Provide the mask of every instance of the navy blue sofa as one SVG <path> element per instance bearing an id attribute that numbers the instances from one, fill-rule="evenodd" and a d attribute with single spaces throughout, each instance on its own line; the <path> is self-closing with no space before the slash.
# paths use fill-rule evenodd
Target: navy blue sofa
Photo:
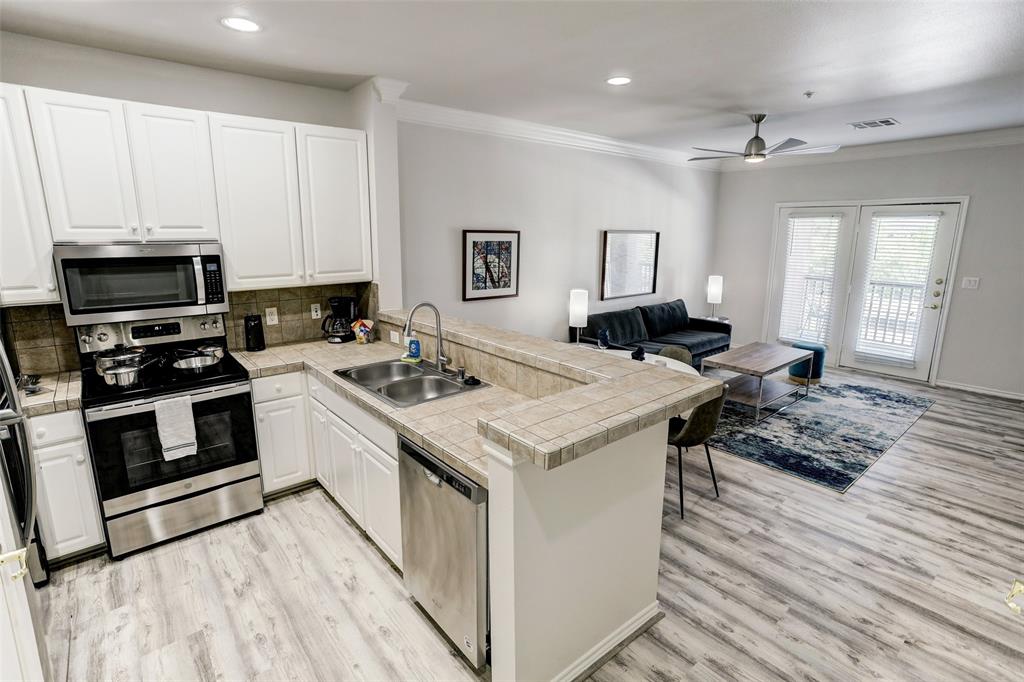
<path id="1" fill-rule="evenodd" d="M 731 341 L 731 324 L 726 322 L 689 317 L 684 301 L 678 299 L 667 303 L 634 307 L 633 309 L 590 314 L 580 337 L 581 342 L 596 343 L 599 331 L 607 328 L 612 347 L 631 349 L 640 346 L 648 353 L 657 354 L 668 345 L 683 347 L 691 353 L 693 367 L 700 367 L 700 359 L 729 349 Z"/>

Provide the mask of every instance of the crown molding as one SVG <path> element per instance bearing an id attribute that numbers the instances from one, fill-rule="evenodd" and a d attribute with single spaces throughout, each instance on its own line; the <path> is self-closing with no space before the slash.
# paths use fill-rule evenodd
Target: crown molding
<path id="1" fill-rule="evenodd" d="M 953 135 L 865 145 L 844 147 L 832 154 L 780 157 L 771 158 L 764 164 L 748 164 L 740 160 L 723 162 L 719 167 L 720 172 L 763 172 L 769 170 L 798 166 L 827 164 L 955 151 L 1024 144 L 1024 126 Z"/>
<path id="2" fill-rule="evenodd" d="M 688 154 L 675 150 L 633 143 L 618 139 L 515 119 L 407 100 L 400 100 L 397 107 L 398 121 L 471 132 L 522 141 L 532 142 L 643 160 L 715 173 L 717 169 L 686 162 Z"/>
<path id="3" fill-rule="evenodd" d="M 371 79 L 372 87 L 380 102 L 386 104 L 397 104 L 401 96 L 410 84 L 401 80 L 379 77 L 375 77 Z"/>

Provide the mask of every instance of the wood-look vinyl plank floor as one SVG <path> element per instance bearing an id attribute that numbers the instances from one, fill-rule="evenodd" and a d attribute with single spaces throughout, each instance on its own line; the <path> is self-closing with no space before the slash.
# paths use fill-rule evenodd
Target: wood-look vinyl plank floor
<path id="1" fill-rule="evenodd" d="M 1002 603 L 1013 577 L 1024 577 L 1024 406 L 1018 403 L 829 369 L 846 379 L 928 396 L 937 403 L 843 495 L 726 453 L 713 452 L 722 496 L 716 500 L 702 452 L 684 455 L 685 521 L 679 518 L 674 448 L 669 448 L 659 595 L 666 616 L 592 675 L 592 680 L 1024 680 L 1024 621 Z M 264 512 L 117 562 L 96 558 L 55 572 L 50 587 L 42 591 L 48 645 L 56 680 L 479 680 L 449 648 L 406 594 L 399 576 L 318 488 L 273 501 Z"/>

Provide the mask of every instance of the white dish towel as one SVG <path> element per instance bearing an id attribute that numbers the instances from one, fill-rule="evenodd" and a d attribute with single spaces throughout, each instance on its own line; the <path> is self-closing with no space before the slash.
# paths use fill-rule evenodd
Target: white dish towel
<path id="1" fill-rule="evenodd" d="M 196 454 L 197 446 L 195 426 L 192 409 L 191 396 L 185 396 L 155 402 L 155 409 L 158 433 L 162 448 L 163 457 L 167 462 Z"/>

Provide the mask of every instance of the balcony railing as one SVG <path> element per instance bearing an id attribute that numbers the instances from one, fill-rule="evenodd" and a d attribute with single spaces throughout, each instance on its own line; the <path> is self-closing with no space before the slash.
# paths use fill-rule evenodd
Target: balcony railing
<path id="1" fill-rule="evenodd" d="M 908 358 L 912 358 L 916 347 L 925 292 L 925 287 L 919 285 L 881 281 L 873 281 L 868 283 L 861 314 L 857 346 L 858 351 Z"/>

